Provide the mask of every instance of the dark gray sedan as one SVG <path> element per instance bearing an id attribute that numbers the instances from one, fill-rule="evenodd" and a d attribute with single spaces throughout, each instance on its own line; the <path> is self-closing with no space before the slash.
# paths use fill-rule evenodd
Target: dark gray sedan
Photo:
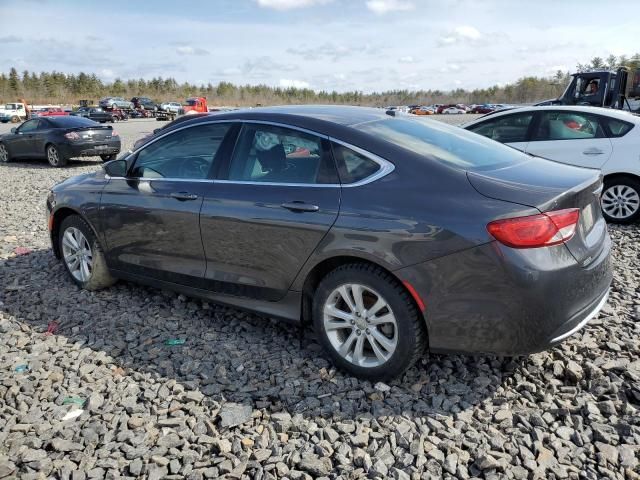
<path id="1" fill-rule="evenodd" d="M 297 106 L 238 111 L 184 121 L 151 138 L 127 157 L 108 163 L 100 173 L 71 178 L 53 188 L 47 199 L 52 246 L 76 284 L 93 291 L 123 279 L 165 288 L 294 321 L 313 324 L 329 356 L 343 369 L 371 381 L 401 375 L 427 348 L 434 352 L 525 354 L 552 347 L 584 326 L 605 304 L 612 275 L 609 259 L 611 244 L 598 204 L 603 181 L 597 172 L 534 158 L 475 134 L 436 121 L 357 107 Z"/>

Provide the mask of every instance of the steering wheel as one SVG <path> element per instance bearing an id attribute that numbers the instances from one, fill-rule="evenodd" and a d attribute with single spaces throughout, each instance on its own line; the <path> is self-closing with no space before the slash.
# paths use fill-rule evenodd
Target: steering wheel
<path id="1" fill-rule="evenodd" d="M 207 177 L 210 169 L 210 162 L 201 158 L 195 157 L 189 157 L 184 159 L 181 166 L 181 173 L 184 178 L 194 178 L 203 179 Z"/>

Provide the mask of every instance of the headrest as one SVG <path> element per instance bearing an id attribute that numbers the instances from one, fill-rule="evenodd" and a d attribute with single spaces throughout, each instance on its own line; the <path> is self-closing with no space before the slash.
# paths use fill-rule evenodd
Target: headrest
<path id="1" fill-rule="evenodd" d="M 285 169 L 286 165 L 286 155 L 282 144 L 278 144 L 264 151 L 258 150 L 257 153 L 257 158 L 264 169 L 273 172 L 279 172 Z"/>

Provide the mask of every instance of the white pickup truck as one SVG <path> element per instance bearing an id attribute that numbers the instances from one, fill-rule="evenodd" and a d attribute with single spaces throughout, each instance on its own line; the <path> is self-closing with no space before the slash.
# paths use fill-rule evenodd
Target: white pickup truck
<path id="1" fill-rule="evenodd" d="M 11 122 L 12 123 L 17 123 L 27 119 L 27 111 L 26 107 L 24 103 L 14 102 L 16 103 L 8 103 L 3 106 L 0 106 L 0 122 L 5 123 Z"/>

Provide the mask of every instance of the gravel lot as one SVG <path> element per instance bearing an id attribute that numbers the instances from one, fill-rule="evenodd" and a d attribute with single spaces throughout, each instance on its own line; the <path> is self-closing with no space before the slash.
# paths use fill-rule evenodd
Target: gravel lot
<path id="1" fill-rule="evenodd" d="M 335 372 L 323 355 L 310 329 L 302 335 L 294 326 L 167 292 L 121 282 L 109 290 L 94 293 L 78 290 L 50 251 L 44 209 L 46 191 L 65 177 L 99 169 L 99 159 L 72 162 L 65 169 L 50 169 L 44 161 L 23 161 L 0 166 L 0 478 L 223 478 L 391 478 L 640 479 L 640 321 L 640 226 L 613 227 L 615 276 L 610 302 L 598 318 L 564 344 L 552 350 L 520 359 L 430 355 L 395 383 L 374 385 Z M 151 120 L 134 120 L 116 125 L 127 147 L 143 134 L 162 124 Z M 185 340 L 183 345 L 166 345 L 172 339 Z M 438 117 L 455 122 L 469 117 Z M 2 133 L 12 125 L 0 125 Z"/>

